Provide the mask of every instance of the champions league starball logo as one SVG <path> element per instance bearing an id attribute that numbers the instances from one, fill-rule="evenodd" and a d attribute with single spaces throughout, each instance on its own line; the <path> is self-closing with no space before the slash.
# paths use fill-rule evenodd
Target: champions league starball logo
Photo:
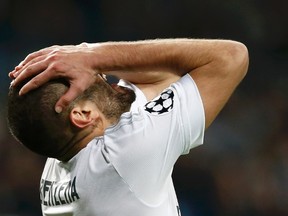
<path id="1" fill-rule="evenodd" d="M 172 90 L 170 89 L 167 90 L 163 92 L 157 97 L 152 101 L 148 102 L 145 106 L 145 110 L 150 113 L 154 115 L 159 115 L 170 111 L 173 107 L 173 102 L 174 94 Z"/>

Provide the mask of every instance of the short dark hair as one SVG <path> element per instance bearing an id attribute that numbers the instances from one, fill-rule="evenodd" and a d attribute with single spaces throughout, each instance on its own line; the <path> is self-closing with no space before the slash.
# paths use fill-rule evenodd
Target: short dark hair
<path id="1" fill-rule="evenodd" d="M 19 96 L 19 91 L 26 82 L 21 85 L 9 89 L 8 100 L 8 125 L 13 136 L 22 144 L 34 152 L 45 156 L 57 158 L 61 157 L 69 148 L 74 137 L 80 129 L 74 126 L 69 119 L 69 115 L 74 106 L 78 101 L 85 100 L 89 100 L 94 102 L 98 108 L 110 122 L 114 122 L 118 121 L 122 113 L 129 111 L 131 104 L 135 99 L 135 93 L 131 90 L 126 89 L 125 93 L 121 93 L 114 90 L 107 83 L 102 80 L 98 80 L 79 96 L 65 109 L 59 114 L 55 112 L 55 105 L 58 100 L 67 90 L 69 86 L 64 80 L 61 79 L 57 80 L 51 81 L 28 93 L 22 96 Z"/>
<path id="2" fill-rule="evenodd" d="M 68 88 L 68 84 L 63 80 L 55 80 L 47 83 L 33 91 L 30 92 L 22 96 L 19 96 L 19 90 L 26 82 L 21 85 L 9 89 L 8 100 L 8 114 L 7 118 L 10 131 L 14 137 L 28 148 L 34 152 L 46 156 L 53 157 L 57 157 L 58 155 L 73 136 L 75 129 L 68 119 L 69 111 L 73 105 L 69 106 L 66 110 L 59 114 L 55 112 L 54 106 L 60 97 Z"/>

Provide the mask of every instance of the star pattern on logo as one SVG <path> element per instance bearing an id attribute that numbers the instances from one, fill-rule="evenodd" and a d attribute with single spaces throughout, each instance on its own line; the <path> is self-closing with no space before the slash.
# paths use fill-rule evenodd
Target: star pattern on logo
<path id="1" fill-rule="evenodd" d="M 163 92 L 157 97 L 152 101 L 148 102 L 145 106 L 145 110 L 150 113 L 155 115 L 159 115 L 170 111 L 173 107 L 173 102 L 174 94 L 172 90 L 170 89 L 167 90 Z"/>

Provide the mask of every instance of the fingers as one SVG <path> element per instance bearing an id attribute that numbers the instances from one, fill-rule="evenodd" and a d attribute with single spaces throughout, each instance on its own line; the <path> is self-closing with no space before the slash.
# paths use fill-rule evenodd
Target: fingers
<path id="1" fill-rule="evenodd" d="M 30 54 L 22 61 L 15 67 L 13 71 L 9 72 L 8 76 L 13 79 L 15 79 L 20 73 L 22 69 L 23 71 L 23 67 L 27 65 L 29 63 L 30 65 L 32 61 L 34 62 L 38 59 L 39 62 L 39 57 L 43 57 L 48 54 L 52 51 L 58 48 L 60 46 L 54 45 L 56 46 L 53 46 L 46 48 L 40 50 L 32 53 Z"/>
<path id="2" fill-rule="evenodd" d="M 30 63 L 15 73 L 13 76 L 14 79 L 13 86 L 17 86 L 20 83 L 27 78 L 34 76 L 40 73 L 45 70 L 46 70 L 47 66 L 48 66 L 46 62 L 41 59 L 41 57 L 37 58 L 36 57 L 35 63 L 33 62 Z"/>
<path id="3" fill-rule="evenodd" d="M 30 91 L 35 89 L 47 82 L 51 79 L 55 78 L 50 76 L 47 72 L 47 70 L 46 70 L 44 71 L 33 78 L 28 82 L 20 89 L 19 94 L 20 96 L 25 94 Z M 18 81 L 18 77 L 16 78 L 14 82 Z M 15 86 L 18 85 L 14 83 L 11 85 Z M 23 74 L 19 75 L 19 78 L 22 79 L 20 76 Z"/>
<path id="4" fill-rule="evenodd" d="M 88 43 L 86 42 L 82 42 L 82 43 L 75 46 L 80 47 L 87 48 L 88 47 Z"/>
<path id="5" fill-rule="evenodd" d="M 78 88 L 72 85 L 71 85 L 69 89 L 67 91 L 59 100 L 56 104 L 55 106 L 55 110 L 57 113 L 61 113 L 74 99 L 84 91 L 84 89 Z"/>
<path id="6" fill-rule="evenodd" d="M 75 77 L 74 78 L 69 80 L 70 86 L 66 93 L 61 97 L 55 105 L 55 111 L 58 113 L 62 112 L 62 110 L 66 108 L 72 101 L 80 95 L 87 89 L 92 85 L 94 84 L 96 79 L 98 79 L 94 76 L 86 75 L 81 74 L 81 76 Z"/>
<path id="7" fill-rule="evenodd" d="M 29 55 L 11 72 L 9 74 L 10 78 L 14 79 L 10 86 L 17 86 L 26 79 L 32 77 L 32 79 L 22 87 L 19 93 L 21 95 L 25 94 L 30 91 L 35 89 L 52 79 L 63 78 L 69 82 L 70 86 L 66 93 L 61 97 L 55 106 L 56 112 L 61 112 L 72 101 L 86 89 L 95 81 L 95 72 L 88 63 L 86 64 L 85 52 L 84 52 L 88 45 L 85 42 L 77 46 L 72 45 L 64 46 L 54 46 L 40 50 Z"/>
<path id="8" fill-rule="evenodd" d="M 32 53 L 27 56 L 17 67 L 16 65 L 16 68 L 20 68 L 27 64 L 29 62 L 36 58 L 41 56 L 46 55 L 54 51 L 59 49 L 60 46 L 56 45 L 52 46 L 51 46 L 40 50 Z"/>

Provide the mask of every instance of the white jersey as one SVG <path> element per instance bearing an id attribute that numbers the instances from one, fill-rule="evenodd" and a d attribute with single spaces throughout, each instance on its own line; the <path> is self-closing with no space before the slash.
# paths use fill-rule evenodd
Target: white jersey
<path id="1" fill-rule="evenodd" d="M 103 136 L 95 138 L 84 148 L 68 162 L 63 162 L 48 157 L 41 179 L 40 193 L 43 215 L 48 216 L 56 215 L 61 216 L 168 216 L 179 216 L 180 212 L 171 176 L 174 164 L 180 155 L 188 153 L 190 149 L 203 143 L 204 131 L 204 111 L 201 99 L 196 85 L 190 76 L 186 75 L 162 92 L 160 96 L 142 106 L 132 108 L 130 112 L 124 113 L 117 124 L 108 128 Z M 137 98 L 135 102 L 140 104 L 147 99 L 143 95 L 139 97 L 136 90 Z"/>

